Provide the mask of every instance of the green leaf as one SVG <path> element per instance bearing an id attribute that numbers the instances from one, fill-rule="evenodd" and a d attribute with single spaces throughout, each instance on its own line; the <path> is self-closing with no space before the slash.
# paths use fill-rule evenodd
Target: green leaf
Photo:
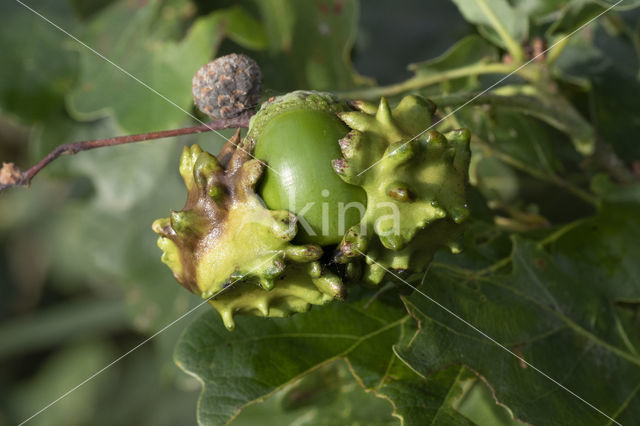
<path id="1" fill-rule="evenodd" d="M 391 347 L 398 339 L 402 324 L 409 320 L 403 309 L 373 303 L 366 309 L 362 304 L 335 303 L 303 314 L 283 319 L 269 319 L 247 316 L 238 317 L 235 332 L 229 332 L 222 324 L 217 314 L 210 309 L 191 324 L 178 343 L 175 355 L 176 363 L 187 372 L 197 377 L 202 381 L 204 389 L 198 404 L 198 419 L 201 424 L 224 424 L 232 418 L 246 405 L 253 401 L 262 399 L 298 377 L 333 360 L 343 358 L 348 361 L 355 376 L 366 386 L 373 386 L 385 370 L 393 356 Z"/>
<path id="2" fill-rule="evenodd" d="M 350 372 L 346 362 L 338 361 L 319 368 L 291 385 L 285 387 L 262 402 L 251 405 L 242 411 L 232 422 L 233 426 L 252 426 L 258 424 L 265 426 L 278 426 L 290 424 L 314 426 L 353 425 L 398 426 L 399 420 L 391 416 L 392 407 L 388 401 L 377 398 L 371 393 L 364 390 Z"/>
<path id="3" fill-rule="evenodd" d="M 512 0 L 512 2 L 517 9 L 521 10 L 529 16 L 535 18 L 541 25 L 553 23 L 546 34 L 552 33 L 551 28 L 562 27 L 568 33 L 577 28 L 588 20 L 618 2 L 618 0 Z M 625 0 L 617 5 L 614 10 L 618 11 L 636 8 L 640 3 L 638 0 Z"/>
<path id="4" fill-rule="evenodd" d="M 583 155 L 590 155 L 594 152 L 595 146 L 595 132 L 591 123 L 586 120 L 580 114 L 564 97 L 551 95 L 541 96 L 536 96 L 517 95 L 510 97 L 513 102 L 511 110 L 535 117 L 564 133 L 570 137 L 575 149 Z M 543 141 L 536 143 L 543 144 Z"/>
<path id="5" fill-rule="evenodd" d="M 568 1 L 566 0 L 513 0 L 512 2 L 515 8 L 519 9 L 528 16 L 535 18 L 545 19 L 548 15 L 558 11 L 566 6 Z"/>
<path id="6" fill-rule="evenodd" d="M 495 111 L 487 132 L 493 132 L 495 144 L 499 150 L 525 163 L 535 167 L 544 173 L 553 174 L 562 170 L 562 164 L 557 155 L 556 148 L 553 144 L 556 140 L 554 132 L 544 125 L 537 121 L 512 111 L 506 109 L 502 111 Z"/>
<path id="7" fill-rule="evenodd" d="M 230 39 L 236 43 L 246 48 L 256 50 L 262 50 L 266 48 L 268 44 L 267 37 L 261 22 L 248 13 L 240 6 L 236 6 L 224 11 L 220 12 L 225 22 L 224 30 Z"/>
<path id="8" fill-rule="evenodd" d="M 498 404 L 492 395 L 491 390 L 485 383 L 480 380 L 476 380 L 470 383 L 471 388 L 465 393 L 462 399 L 457 405 L 456 409 L 462 413 L 476 424 L 481 425 L 494 425 L 517 426 L 524 424 L 514 419 L 505 407 Z"/>
<path id="9" fill-rule="evenodd" d="M 409 69 L 415 73 L 414 80 L 427 79 L 438 74 L 455 72 L 455 70 L 481 66 L 483 64 L 498 60 L 499 56 L 496 48 L 478 36 L 468 36 L 459 41 L 442 55 L 433 59 L 409 65 Z M 463 90 L 471 90 L 479 85 L 477 74 L 443 82 L 442 87 L 437 93 L 455 92 Z"/>
<path id="10" fill-rule="evenodd" d="M 434 102 L 441 107 L 468 105 L 490 105 L 503 112 L 509 114 L 518 113 L 536 118 L 564 133 L 570 137 L 576 150 L 583 155 L 591 155 L 595 147 L 595 131 L 593 125 L 589 122 L 563 97 L 549 94 L 541 95 L 529 86 L 504 86 L 487 94 L 465 93 L 433 97 Z M 502 133 L 513 132 L 510 123 L 500 123 L 499 119 L 494 120 L 493 111 L 489 114 L 485 111 L 469 112 L 466 108 L 456 112 L 456 116 L 462 116 L 465 123 L 475 130 L 478 126 L 473 124 L 494 121 L 490 131 L 497 131 Z M 539 139 L 535 144 L 519 147 L 524 150 L 537 149 L 536 145 L 544 144 L 545 140 Z M 523 132 L 523 136 L 531 138 L 530 133 Z M 527 119 L 521 117 L 522 125 Z M 471 115 L 471 119 L 465 118 Z"/>
<path id="11" fill-rule="evenodd" d="M 517 238 L 510 259 L 514 270 L 506 274 L 496 267 L 481 273 L 449 267 L 432 269 L 423 287 L 423 292 L 595 406 L 623 424 L 632 424 L 640 415 L 640 334 L 637 326 L 640 297 L 640 266 L 636 260 L 640 250 L 640 228 L 634 220 L 640 213 L 638 205 L 606 205 L 597 217 L 572 224 L 548 238 L 545 245 Z M 608 424 L 608 419 L 491 341 L 420 294 L 416 293 L 406 299 L 407 307 L 420 323 L 420 329 L 409 343 L 399 348 L 398 355 L 418 372 L 424 373 L 456 364 L 466 365 L 489 383 L 498 400 L 509 407 L 516 417 L 533 424 L 557 423 L 591 425 Z"/>
<path id="12" fill-rule="evenodd" d="M 445 71 L 478 63 L 494 61 L 499 59 L 497 49 L 475 34 L 462 39 L 440 56 L 436 58 L 429 60 L 409 65 L 409 69 L 415 72 L 417 76 L 426 76 Z"/>
<path id="13" fill-rule="evenodd" d="M 394 358 L 393 363 L 379 386 L 376 390 L 376 394 L 389 398 L 394 403 L 394 414 L 401 419 L 404 426 L 423 425 L 428 422 L 434 425 L 472 425 L 473 423 L 454 408 L 452 403 L 464 393 L 463 383 L 470 373 L 463 367 L 454 367 L 431 373 L 426 377 L 413 371 L 397 358 Z"/>
<path id="14" fill-rule="evenodd" d="M 55 114 L 64 107 L 64 96 L 73 86 L 76 80 L 78 64 L 77 54 L 70 48 L 69 37 L 19 3 L 11 1 L 0 4 L 0 50 L 2 54 L 2 64 L 0 68 L 0 110 L 16 115 L 26 122 L 41 121 Z M 73 11 L 65 1 L 56 3 L 40 0 L 29 2 L 29 6 L 60 26 L 73 33 L 77 25 Z"/>
<path id="15" fill-rule="evenodd" d="M 525 14 L 510 5 L 507 0 L 453 0 L 467 21 L 479 25 L 490 39 L 506 47 L 512 55 L 518 55 L 517 60 L 522 60 L 522 50 L 519 45 L 522 42 L 528 37 L 528 20 Z"/>
<path id="16" fill-rule="evenodd" d="M 571 82 L 578 82 L 588 94 L 594 126 L 598 136 L 611 145 L 624 160 L 640 158 L 640 147 L 634 135 L 640 132 L 640 117 L 635 113 L 640 107 L 640 97 L 634 94 L 640 93 L 640 82 L 638 78 L 638 56 L 633 45 L 620 34 L 612 34 L 609 30 L 596 25 L 590 37 L 573 37 L 556 62 L 554 70 L 562 78 Z"/>
<path id="17" fill-rule="evenodd" d="M 252 0 L 260 13 L 269 43 L 268 50 L 264 55 L 256 54 L 256 59 L 263 67 L 266 89 L 275 92 L 303 89 L 326 90 L 340 90 L 372 83 L 357 74 L 350 61 L 351 50 L 356 39 L 359 10 L 358 0 L 316 0 L 312 2 L 302 2 L 295 0 Z"/>
<path id="18" fill-rule="evenodd" d="M 157 0 L 141 3 L 122 1 L 112 5 L 92 20 L 86 31 L 80 38 L 89 46 L 108 58 L 103 59 L 85 47 L 78 46 L 81 56 L 82 71 L 78 87 L 69 97 L 69 107 L 73 116 L 78 119 L 87 120 L 105 116 L 112 112 L 118 123 L 126 132 L 142 132 L 174 127 L 188 120 L 192 110 L 191 81 L 196 70 L 211 59 L 223 37 L 228 21 L 230 28 L 235 29 L 236 39 L 251 44 L 257 44 L 256 35 L 248 33 L 245 27 L 247 19 L 239 9 L 215 12 L 205 17 L 197 18 L 185 35 L 179 29 L 194 12 L 187 0 L 163 2 Z"/>
<path id="19" fill-rule="evenodd" d="M 560 18 L 555 21 L 546 31 L 546 35 L 557 34 L 564 36 L 572 33 L 579 28 L 596 17 L 605 10 L 605 7 L 592 1 L 578 0 L 578 1 L 570 1 L 562 11 Z"/>
<path id="20" fill-rule="evenodd" d="M 286 410 L 296 410 L 306 407 L 314 407 L 325 415 L 324 403 L 333 408 L 337 383 L 329 379 L 326 366 L 335 360 L 342 359 L 346 360 L 354 377 L 366 389 L 392 402 L 395 416 L 401 419 L 403 425 L 442 424 L 466 425 L 471 423 L 453 407 L 467 388 L 463 385 L 470 376 L 466 370 L 457 368 L 426 376 L 412 371 L 392 353 L 392 345 L 411 336 L 415 329 L 405 311 L 379 302 L 368 303 L 351 301 L 313 309 L 308 313 L 284 319 L 266 319 L 254 317 L 238 317 L 238 326 L 234 332 L 228 332 L 214 312 L 207 312 L 190 325 L 178 343 L 175 355 L 176 363 L 188 373 L 198 378 L 204 384 L 198 407 L 198 417 L 201 424 L 225 424 L 250 403 L 262 401 L 269 396 L 264 408 L 250 409 L 239 417 L 247 419 L 272 408 L 273 397 L 280 401 Z M 296 385 L 283 387 L 303 375 Z M 325 424 L 318 418 L 312 424 Z M 312 409 L 304 417 L 314 416 Z M 275 391 L 280 396 L 270 397 Z M 397 300 L 395 292 L 390 298 Z M 345 405 L 343 400 L 336 407 Z"/>

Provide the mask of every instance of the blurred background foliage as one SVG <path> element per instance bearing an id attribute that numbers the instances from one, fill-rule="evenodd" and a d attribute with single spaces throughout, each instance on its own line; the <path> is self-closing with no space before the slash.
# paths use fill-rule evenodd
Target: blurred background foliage
<path id="1" fill-rule="evenodd" d="M 251 0 L 234 1 L 30 0 L 25 3 L 148 85 L 150 90 L 13 0 L 0 3 L 0 159 L 26 168 L 61 143 L 188 126 L 195 122 L 182 109 L 203 119 L 192 107 L 190 85 L 194 70 L 214 57 L 240 51 L 254 57 L 263 69 L 265 98 L 299 88 L 376 96 L 376 84 L 393 99 L 412 88 L 392 85 L 431 77 L 440 71 L 468 66 L 504 54 L 484 40 L 497 41 L 495 32 L 465 9 L 462 1 Z M 15 189 L 0 196 L 0 424 L 17 424 L 200 302 L 178 285 L 160 260 L 150 222 L 183 204 L 184 193 L 176 167 L 181 146 L 197 143 L 215 154 L 231 133 L 224 131 L 97 150 L 58 160 L 37 177 L 29 190 Z M 579 193 L 556 190 L 558 184 L 584 189 L 599 167 L 597 159 L 580 156 L 594 142 L 593 129 L 574 116 L 556 116 L 567 111 L 548 104 L 543 116 L 487 106 L 465 108 L 452 118 L 478 135 L 471 175 L 476 219 L 498 226 L 488 231 L 496 239 L 510 232 L 534 232 L 592 214 L 594 208 Z M 619 10 L 571 39 L 553 66 L 555 80 L 583 116 L 589 117 L 627 168 L 640 173 L 638 56 L 640 40 L 637 12 Z M 43 425 L 161 425 L 194 424 L 200 383 L 175 367 L 172 357 L 176 340 L 192 319 L 187 317 L 30 422 Z M 388 401 L 363 391 L 342 361 L 325 367 L 243 411 L 233 424 L 381 424 L 399 424 Z M 606 2 L 533 0 L 513 0 L 517 16 L 512 26 L 517 42 L 569 33 L 604 9 Z M 453 405 L 477 424 L 511 423 L 505 410 L 494 403 L 487 387 L 477 386 Z M 485 87 L 497 78 L 476 75 L 411 89 L 443 100 L 444 110 L 451 95 Z"/>

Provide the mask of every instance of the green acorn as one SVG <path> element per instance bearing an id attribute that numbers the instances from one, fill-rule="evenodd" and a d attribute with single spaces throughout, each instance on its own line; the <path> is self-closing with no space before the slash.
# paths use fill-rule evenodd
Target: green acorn
<path id="1" fill-rule="evenodd" d="M 352 203 L 366 206 L 367 195 L 360 187 L 344 182 L 332 169 L 331 164 L 333 159 L 341 153 L 337 142 L 350 130 L 339 118 L 340 114 L 349 110 L 348 104 L 336 101 L 330 94 L 302 91 L 296 91 L 268 101 L 252 119 L 245 143 L 255 146 L 254 155 L 269 165 L 260 184 L 259 193 L 270 208 L 285 209 L 297 215 L 301 225 L 298 241 L 319 244 L 325 246 L 339 243 L 347 229 L 362 220 L 358 210 L 350 209 L 341 212 L 340 207 Z"/>

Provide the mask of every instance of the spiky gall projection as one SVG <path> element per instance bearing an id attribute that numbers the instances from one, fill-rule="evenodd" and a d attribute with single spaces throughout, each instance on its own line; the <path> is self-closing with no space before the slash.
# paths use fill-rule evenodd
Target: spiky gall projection
<path id="1" fill-rule="evenodd" d="M 158 244 L 163 251 L 162 261 L 172 269 L 175 277 L 184 287 L 205 298 L 220 312 L 226 326 L 230 329 L 234 328 L 233 313 L 246 312 L 267 316 L 282 316 L 309 309 L 310 304 L 322 304 L 345 295 L 341 279 L 325 271 L 318 262 L 323 252 L 320 246 L 313 244 L 296 245 L 291 243 L 297 232 L 296 216 L 285 210 L 271 210 L 265 207 L 253 188 L 263 172 L 264 163 L 250 157 L 250 146 L 239 147 L 239 138 L 235 138 L 224 148 L 219 160 L 196 145 L 184 148 L 180 162 L 180 172 L 187 188 L 187 200 L 183 210 L 172 212 L 169 217 L 156 220 L 152 227 L 160 236 Z"/>
<path id="2" fill-rule="evenodd" d="M 338 115 L 352 130 L 338 142 L 343 156 L 333 161 L 333 168 L 345 182 L 362 187 L 367 195 L 368 204 L 363 220 L 347 231 L 338 248 L 337 262 L 348 263 L 362 259 L 366 261 L 364 280 L 375 285 L 385 277 L 385 269 L 420 271 L 426 267 L 436 249 L 445 244 L 456 250 L 456 238 L 461 232 L 460 224 L 469 216 L 465 193 L 470 155 L 469 146 L 469 131 L 462 129 L 443 134 L 430 129 L 435 108 L 432 102 L 416 96 L 407 96 L 392 110 L 384 97 L 377 105 L 361 102 L 352 102 L 355 111 L 342 112 Z"/>

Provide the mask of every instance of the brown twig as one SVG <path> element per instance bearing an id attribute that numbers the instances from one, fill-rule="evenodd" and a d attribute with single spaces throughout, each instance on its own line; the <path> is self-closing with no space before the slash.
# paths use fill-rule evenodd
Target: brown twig
<path id="1" fill-rule="evenodd" d="M 205 132 L 230 128 L 247 128 L 253 111 L 236 117 L 222 119 L 198 126 L 116 137 L 110 138 L 77 142 L 60 145 L 32 167 L 24 171 L 19 170 L 13 163 L 4 163 L 0 172 L 0 192 L 12 187 L 21 186 L 29 186 L 33 177 L 49 164 L 62 155 L 69 155 L 96 148 L 113 146 L 137 142 Z"/>

